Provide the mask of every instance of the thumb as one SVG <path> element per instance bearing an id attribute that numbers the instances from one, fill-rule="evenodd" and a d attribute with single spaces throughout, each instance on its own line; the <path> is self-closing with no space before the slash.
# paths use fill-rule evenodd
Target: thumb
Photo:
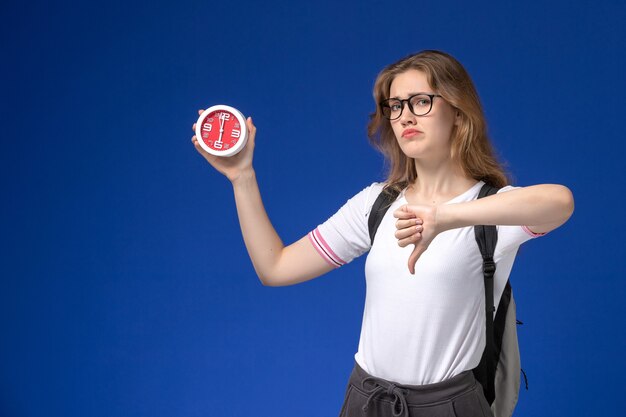
<path id="1" fill-rule="evenodd" d="M 416 244 L 412 252 L 409 257 L 408 264 L 408 268 L 411 274 L 414 275 L 415 273 L 415 265 L 417 261 L 426 249 L 427 248 L 420 244 Z"/>
<path id="2" fill-rule="evenodd" d="M 246 124 L 249 133 L 248 140 L 254 143 L 256 132 L 256 126 L 255 126 L 251 116 L 246 119 Z"/>

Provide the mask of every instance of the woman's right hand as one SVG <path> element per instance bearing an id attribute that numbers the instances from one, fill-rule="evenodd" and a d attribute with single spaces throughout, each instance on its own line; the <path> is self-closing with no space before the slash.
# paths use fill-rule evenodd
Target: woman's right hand
<path id="1" fill-rule="evenodd" d="M 255 141 L 256 128 L 253 123 L 251 117 L 247 117 L 246 122 L 248 130 L 248 139 L 244 148 L 238 153 L 230 157 L 221 157 L 213 155 L 207 152 L 201 147 L 195 134 L 191 139 L 194 146 L 198 153 L 204 157 L 213 167 L 228 178 L 232 183 L 244 174 L 253 172 L 252 164 Z M 191 128 L 195 133 L 196 124 L 195 122 Z M 201 109 L 197 111 L 199 115 L 205 110 Z"/>
<path id="2" fill-rule="evenodd" d="M 397 219 L 395 236 L 398 240 L 398 245 L 402 248 L 414 243 L 414 249 L 409 257 L 408 264 L 409 272 L 414 275 L 416 262 L 427 249 L 434 238 L 442 231 L 437 218 L 437 206 L 419 205 L 403 205 L 392 214 Z"/>

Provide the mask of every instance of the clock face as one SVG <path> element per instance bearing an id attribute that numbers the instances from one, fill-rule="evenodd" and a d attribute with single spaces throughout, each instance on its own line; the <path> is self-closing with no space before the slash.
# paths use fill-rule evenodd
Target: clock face
<path id="1" fill-rule="evenodd" d="M 200 144 L 206 151 L 212 154 L 220 156 L 232 156 L 241 150 L 245 144 L 247 137 L 247 130 L 243 116 L 240 112 L 235 109 L 228 106 L 218 105 L 207 109 L 200 117 L 196 126 L 197 134 Z"/>

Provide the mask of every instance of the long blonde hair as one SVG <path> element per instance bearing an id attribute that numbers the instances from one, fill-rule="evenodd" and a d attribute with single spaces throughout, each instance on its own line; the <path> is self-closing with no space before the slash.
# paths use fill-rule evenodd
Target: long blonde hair
<path id="1" fill-rule="evenodd" d="M 458 111 L 460 118 L 458 125 L 452 130 L 451 156 L 460 166 L 464 174 L 477 180 L 481 180 L 495 187 L 500 188 L 508 184 L 507 174 L 494 155 L 494 151 L 487 135 L 487 127 L 481 104 L 472 80 L 463 66 L 449 54 L 433 50 L 426 50 L 406 57 L 384 68 L 376 79 L 373 91 L 376 109 L 371 115 L 367 130 L 370 143 L 384 155 L 389 166 L 389 173 L 386 181 L 387 187 L 401 189 L 414 182 L 417 177 L 414 160 L 403 153 L 398 144 L 389 120 L 383 116 L 379 103 L 389 97 L 391 83 L 397 75 L 413 68 L 426 74 L 429 85 L 438 94 Z"/>

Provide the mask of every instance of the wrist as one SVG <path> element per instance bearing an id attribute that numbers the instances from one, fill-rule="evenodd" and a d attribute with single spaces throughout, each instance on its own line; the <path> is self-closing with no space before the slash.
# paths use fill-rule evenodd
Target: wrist
<path id="1" fill-rule="evenodd" d="M 245 187 L 252 183 L 256 183 L 256 176 L 255 172 L 253 168 L 249 168 L 240 172 L 234 177 L 229 179 L 231 183 L 234 188 Z"/>
<path id="2" fill-rule="evenodd" d="M 437 207 L 437 223 L 442 232 L 445 231 L 461 227 L 463 227 L 458 216 L 458 208 L 459 204 L 444 204 Z"/>

